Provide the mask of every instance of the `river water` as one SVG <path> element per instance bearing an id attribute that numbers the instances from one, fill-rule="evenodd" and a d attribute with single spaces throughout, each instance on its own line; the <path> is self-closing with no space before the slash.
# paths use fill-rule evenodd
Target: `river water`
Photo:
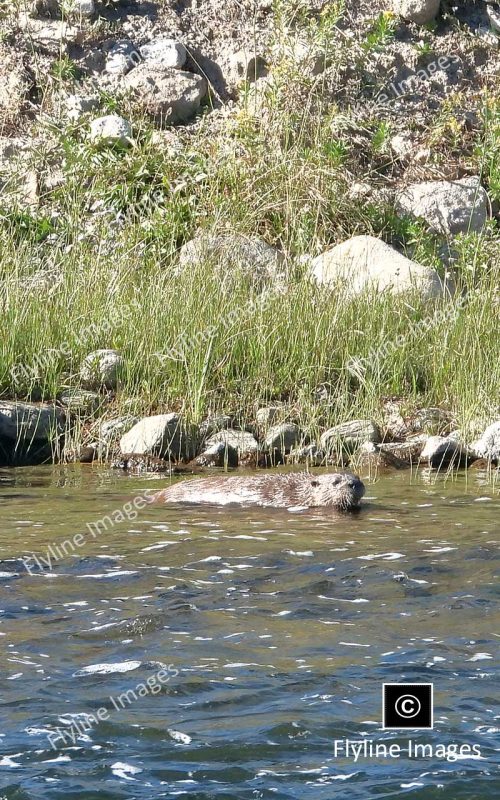
<path id="1" fill-rule="evenodd" d="M 144 506 L 139 512 L 129 501 L 165 484 L 158 476 L 135 477 L 85 466 L 0 471 L 0 800 L 113 800 L 135 798 L 326 800 L 348 796 L 351 800 L 408 796 L 420 800 L 485 800 L 500 795 L 498 644 L 500 498 L 496 490 L 476 477 L 446 482 L 397 472 L 368 485 L 365 505 L 359 514 L 339 516 L 316 512 Z M 435 708 L 433 730 L 382 730 L 382 683 L 433 683 Z M 346 739 L 368 746 L 397 744 L 400 757 L 345 754 Z M 408 751 L 409 741 L 428 747 L 416 757 Z"/>

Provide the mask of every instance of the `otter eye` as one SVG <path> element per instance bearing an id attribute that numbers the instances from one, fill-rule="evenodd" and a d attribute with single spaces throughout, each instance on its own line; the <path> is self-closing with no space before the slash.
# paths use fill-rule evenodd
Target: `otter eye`
<path id="1" fill-rule="evenodd" d="M 311 480 L 311 486 L 315 487 L 319 486 L 319 481 L 317 480 Z"/>

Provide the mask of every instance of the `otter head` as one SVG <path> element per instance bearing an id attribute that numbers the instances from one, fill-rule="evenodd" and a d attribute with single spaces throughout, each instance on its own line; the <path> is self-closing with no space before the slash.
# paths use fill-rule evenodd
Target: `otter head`
<path id="1" fill-rule="evenodd" d="M 311 497 L 313 506 L 331 506 L 343 511 L 351 510 L 357 508 L 361 500 L 365 493 L 365 488 L 360 478 L 351 473 L 333 473 L 331 474 L 324 474 L 315 476 L 311 476 Z"/>

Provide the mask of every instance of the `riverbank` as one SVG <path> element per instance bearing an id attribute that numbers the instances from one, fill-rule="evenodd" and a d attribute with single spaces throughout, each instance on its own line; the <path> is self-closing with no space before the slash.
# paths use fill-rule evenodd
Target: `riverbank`
<path id="1" fill-rule="evenodd" d="M 391 14 L 388 3 L 241 3 L 232 13 L 232 45 L 210 21 L 216 12 L 201 2 L 199 11 L 141 8 L 142 4 L 124 4 L 71 20 L 72 34 L 58 12 L 39 8 L 29 16 L 15 4 L 1 14 L 5 66 L 17 51 L 23 54 L 0 97 L 1 258 L 0 387 L 2 401 L 54 405 L 49 446 L 59 459 L 114 459 L 121 454 L 120 439 L 140 418 L 175 413 L 193 446 L 172 455 L 186 462 L 202 453 L 207 419 L 227 416 L 221 427 L 249 428 L 266 463 L 312 443 L 318 448 L 296 456 L 317 463 L 346 461 L 342 436 L 325 437 L 327 431 L 346 422 L 366 421 L 348 455 L 365 443 L 401 444 L 413 436 L 452 433 L 468 448 L 500 417 L 500 316 L 498 204 L 500 200 L 498 40 L 485 4 L 447 6 L 425 27 Z M 174 31 L 186 49 L 184 66 L 170 66 L 169 76 L 207 90 L 173 127 L 164 125 L 172 109 L 179 115 L 178 85 L 156 110 L 139 79 L 152 58 L 182 57 L 182 48 L 157 44 Z M 2 443 L 4 462 L 22 462 L 19 440 L 32 441 L 33 432 L 14 409 L 10 433 Z M 412 422 L 426 408 L 437 408 L 439 420 L 420 430 Z M 89 354 L 111 350 L 112 380 Z M 284 423 L 291 447 L 284 447 L 268 430 Z M 146 454 L 168 456 L 163 437 Z M 422 458 L 424 439 L 412 451 L 411 460 Z M 278 409 L 265 421 L 263 408 Z"/>

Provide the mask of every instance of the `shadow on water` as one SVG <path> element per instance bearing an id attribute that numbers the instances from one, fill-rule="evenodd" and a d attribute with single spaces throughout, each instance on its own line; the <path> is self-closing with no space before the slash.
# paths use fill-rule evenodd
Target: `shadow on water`
<path id="1" fill-rule="evenodd" d="M 302 514 L 259 509 L 147 507 L 97 531 L 89 524 L 110 516 L 148 488 L 162 487 L 164 478 L 130 478 L 94 468 L 62 467 L 1 471 L 0 592 L 0 798 L 7 800 L 159 798 L 266 798 L 311 800 L 391 798 L 408 794 L 419 800 L 485 800 L 498 793 L 498 634 L 498 495 L 486 486 L 459 479 L 448 483 L 397 473 L 368 486 L 367 502 L 359 514 L 333 516 L 317 511 Z M 383 682 L 434 683 L 435 729 L 408 732 L 381 728 L 381 695 Z M 401 747 L 400 758 L 345 755 L 345 738 Z M 408 739 L 427 747 L 426 756 L 410 757 Z"/>

